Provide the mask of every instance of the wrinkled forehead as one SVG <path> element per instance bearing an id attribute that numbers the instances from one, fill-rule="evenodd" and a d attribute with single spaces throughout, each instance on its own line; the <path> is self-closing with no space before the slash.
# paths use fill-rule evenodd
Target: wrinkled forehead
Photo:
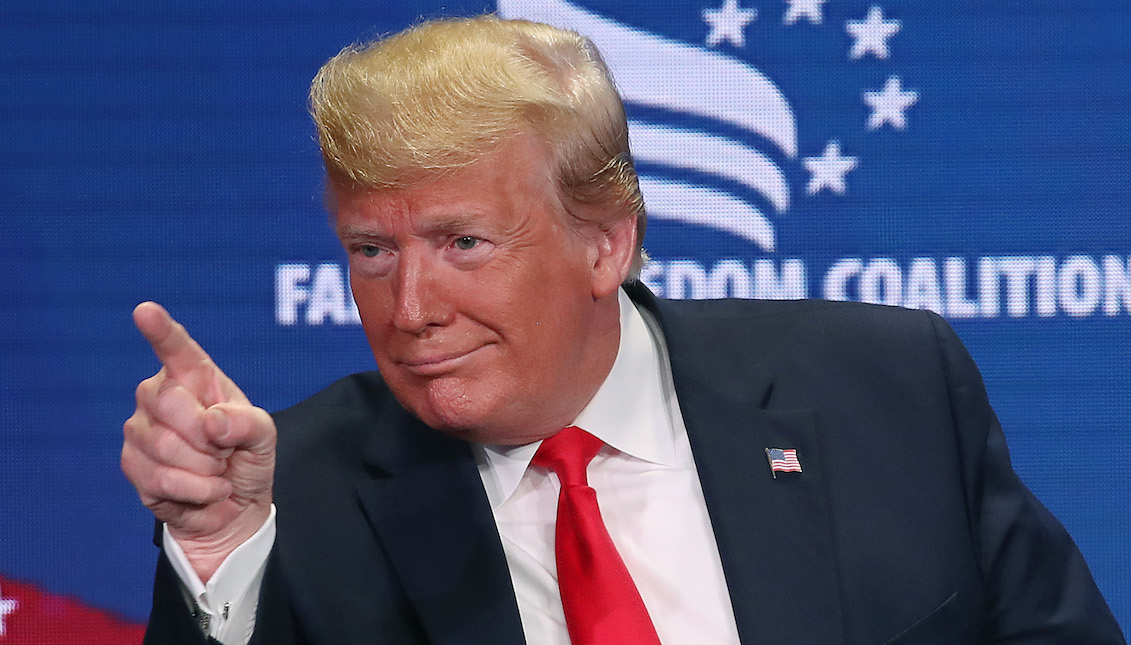
<path id="1" fill-rule="evenodd" d="M 358 182 L 327 170 L 324 205 L 333 220 L 343 199 L 369 195 L 387 195 L 391 204 L 397 196 L 418 197 L 423 194 L 457 203 L 472 198 L 482 198 L 492 192 L 506 194 L 515 199 L 518 193 L 539 199 L 551 197 L 554 202 L 563 203 L 565 198 L 561 183 L 559 152 L 543 136 L 532 129 L 520 129 L 509 134 L 506 140 L 487 145 L 480 142 L 474 155 L 467 163 L 456 166 L 433 167 L 407 166 L 389 174 L 391 179 L 376 185 Z"/>
<path id="2" fill-rule="evenodd" d="M 394 187 L 369 187 L 331 177 L 327 183 L 327 206 L 333 224 L 340 236 L 350 227 L 420 232 L 465 229 L 477 223 L 490 223 L 492 230 L 506 230 L 508 226 L 535 218 L 554 217 L 559 224 L 578 225 L 566 204 L 548 146 L 534 137 L 523 134 L 467 167 L 439 172 L 416 173 L 412 180 Z"/>

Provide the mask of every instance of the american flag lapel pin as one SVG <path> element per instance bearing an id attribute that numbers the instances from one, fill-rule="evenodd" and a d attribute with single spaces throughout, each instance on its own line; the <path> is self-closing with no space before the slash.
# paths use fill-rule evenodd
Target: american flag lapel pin
<path id="1" fill-rule="evenodd" d="M 776 480 L 777 472 L 803 472 L 795 449 L 771 448 L 766 448 L 765 450 L 770 467 L 772 475 Z"/>

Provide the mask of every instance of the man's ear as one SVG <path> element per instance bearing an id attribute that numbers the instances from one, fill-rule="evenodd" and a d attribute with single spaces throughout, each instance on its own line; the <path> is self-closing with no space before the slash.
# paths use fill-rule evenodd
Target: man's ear
<path id="1" fill-rule="evenodd" d="M 609 223 L 596 224 L 593 231 L 592 278 L 593 297 L 599 299 L 615 292 L 628 276 L 636 249 L 636 214 L 628 214 Z"/>

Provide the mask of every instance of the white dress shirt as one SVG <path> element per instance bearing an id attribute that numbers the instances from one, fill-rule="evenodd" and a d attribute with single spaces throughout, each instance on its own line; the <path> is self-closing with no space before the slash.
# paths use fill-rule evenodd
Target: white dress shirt
<path id="1" fill-rule="evenodd" d="M 685 427 L 676 400 L 665 347 L 655 321 L 646 320 L 623 292 L 619 294 L 622 330 L 617 358 L 605 382 L 573 423 L 607 443 L 587 467 L 588 483 L 595 489 L 604 522 L 647 607 L 661 642 L 667 645 L 727 645 L 739 642 L 731 603 Z M 538 645 L 570 645 L 557 583 L 554 550 L 554 532 L 559 484 L 555 473 L 528 465 L 541 442 L 514 448 L 483 447 L 479 454 L 480 473 L 496 520 L 516 594 L 526 642 Z"/>
<path id="2" fill-rule="evenodd" d="M 737 644 L 739 639 L 723 572 L 688 439 L 672 386 L 670 368 L 659 327 L 646 311 L 641 315 L 622 290 L 619 294 L 621 334 L 617 358 L 605 382 L 573 423 L 607 443 L 588 467 L 589 484 L 595 489 L 606 526 L 648 609 L 660 639 L 666 645 Z M 556 579 L 554 532 L 559 484 L 554 473 L 529 465 L 540 443 L 517 447 L 475 446 L 475 452 L 483 484 L 493 511 L 513 583 L 526 641 L 538 645 L 570 645 Z M 166 530 L 167 553 L 190 596 L 210 618 L 208 632 L 225 645 L 246 645 L 254 626 L 255 607 L 267 555 L 274 541 L 275 509 L 261 531 L 230 556 L 204 586 Z"/>

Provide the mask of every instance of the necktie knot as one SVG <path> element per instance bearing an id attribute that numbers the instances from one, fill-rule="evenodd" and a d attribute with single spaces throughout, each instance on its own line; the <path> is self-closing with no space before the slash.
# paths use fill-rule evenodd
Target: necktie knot
<path id="1" fill-rule="evenodd" d="M 539 447 L 532 461 L 535 465 L 552 470 L 557 474 L 563 488 L 575 486 L 588 486 L 586 472 L 589 463 L 605 443 L 589 433 L 574 426 L 569 426 L 543 441 Z"/>

